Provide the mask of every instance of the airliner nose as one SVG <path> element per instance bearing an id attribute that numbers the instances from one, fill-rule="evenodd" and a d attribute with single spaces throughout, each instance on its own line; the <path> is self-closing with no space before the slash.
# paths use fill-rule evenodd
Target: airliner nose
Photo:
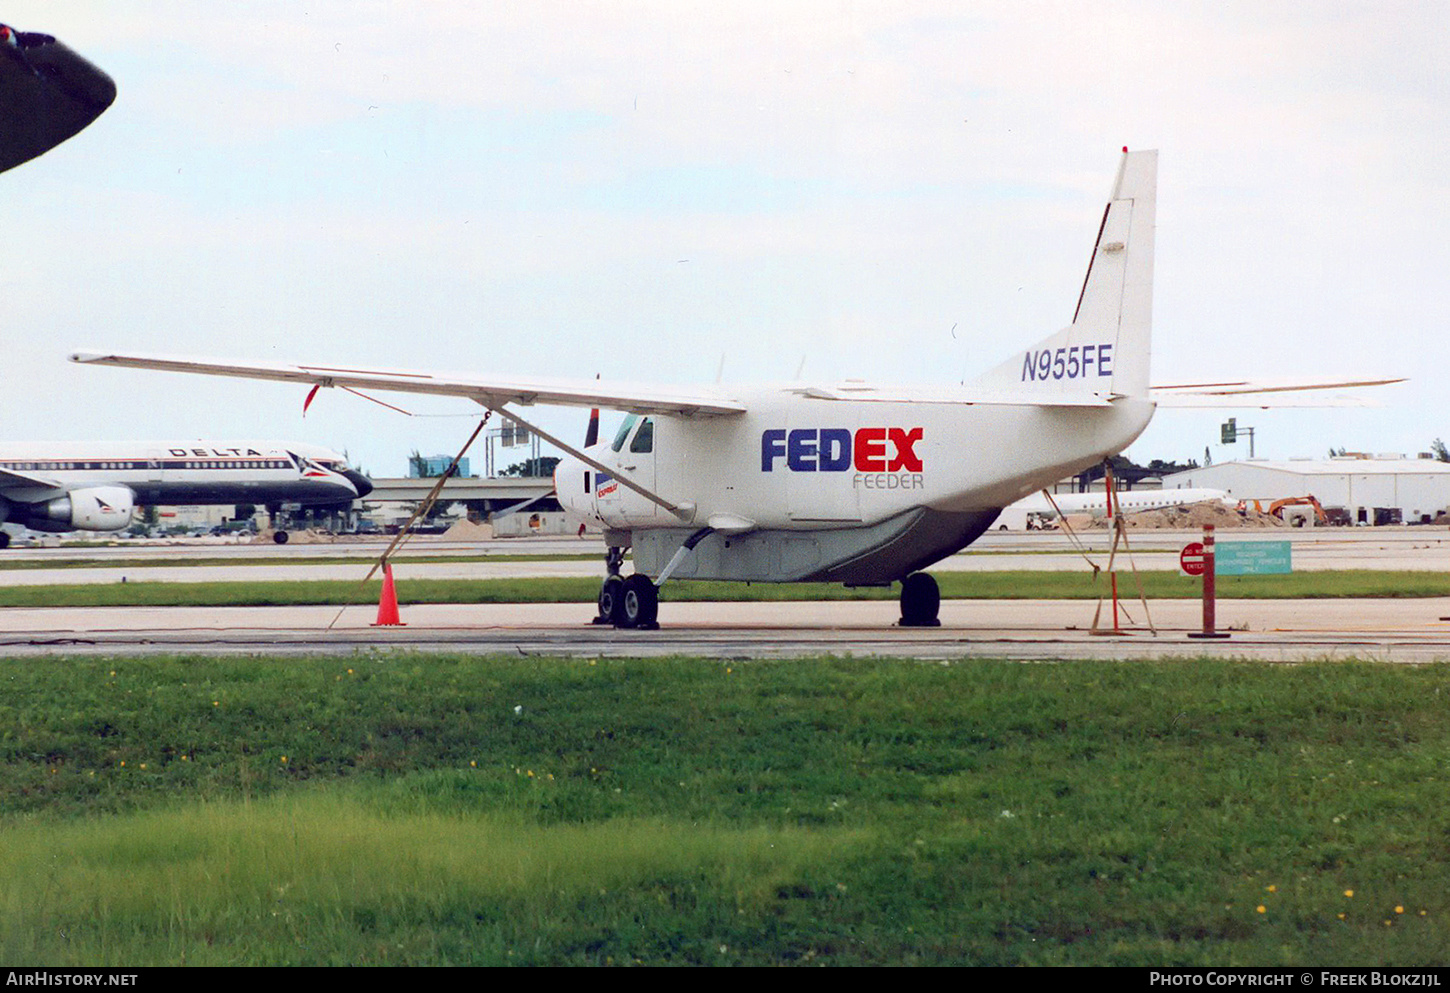
<path id="1" fill-rule="evenodd" d="M 366 497 L 374 488 L 374 485 L 369 477 L 355 470 L 347 470 L 340 473 L 351 482 L 356 489 L 358 498 Z"/>

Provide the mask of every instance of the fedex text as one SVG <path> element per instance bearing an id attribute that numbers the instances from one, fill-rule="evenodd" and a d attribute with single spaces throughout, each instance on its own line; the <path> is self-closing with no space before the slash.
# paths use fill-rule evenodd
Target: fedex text
<path id="1" fill-rule="evenodd" d="M 1113 345 L 1109 343 L 1097 344 L 1078 345 L 1026 352 L 1021 382 L 1112 376 Z"/>
<path id="2" fill-rule="evenodd" d="M 853 434 L 848 428 L 772 428 L 760 434 L 760 473 L 773 473 L 777 461 L 786 460 L 786 468 L 794 473 L 844 473 L 854 467 L 858 473 L 920 473 L 922 460 L 916 452 L 916 442 L 921 441 L 922 428 L 860 428 Z"/>
<path id="3" fill-rule="evenodd" d="M 768 429 L 762 433 L 761 452 L 761 468 L 763 472 L 773 472 L 783 458 L 786 470 L 794 472 L 845 472 L 854 468 L 858 474 L 873 474 L 922 471 L 922 461 L 914 446 L 922 440 L 924 428 L 866 427 L 853 432 L 845 428 Z"/>

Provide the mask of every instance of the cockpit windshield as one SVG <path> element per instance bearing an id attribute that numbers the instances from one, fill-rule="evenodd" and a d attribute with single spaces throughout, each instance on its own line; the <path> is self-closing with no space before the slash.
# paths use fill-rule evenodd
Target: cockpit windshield
<path id="1" fill-rule="evenodd" d="M 621 425 L 612 443 L 611 447 L 614 452 L 620 452 L 623 448 L 624 444 L 633 428 L 639 419 L 637 415 L 632 414 L 627 416 Z"/>
<path id="2" fill-rule="evenodd" d="M 653 451 L 653 420 L 647 417 L 642 422 L 638 431 L 630 445 L 630 451 L 634 453 L 649 453 Z"/>

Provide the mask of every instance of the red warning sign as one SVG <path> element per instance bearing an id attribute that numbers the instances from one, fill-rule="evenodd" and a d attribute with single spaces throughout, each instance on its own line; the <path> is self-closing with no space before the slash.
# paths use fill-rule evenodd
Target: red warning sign
<path id="1" fill-rule="evenodd" d="M 1205 571 L 1204 545 L 1200 542 L 1194 542 L 1187 544 L 1180 552 L 1180 567 L 1182 571 L 1190 576 L 1201 576 Z"/>

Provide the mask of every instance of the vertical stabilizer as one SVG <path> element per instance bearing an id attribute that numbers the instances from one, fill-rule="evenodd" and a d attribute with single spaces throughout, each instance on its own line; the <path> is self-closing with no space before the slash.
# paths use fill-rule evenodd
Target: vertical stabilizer
<path id="1" fill-rule="evenodd" d="M 1110 201 L 1105 210 L 1071 326 L 1016 355 L 977 381 L 983 385 L 1015 388 L 1048 401 L 1055 395 L 1147 396 L 1149 381 L 1157 157 L 1156 150 L 1129 152 L 1125 149 Z"/>

